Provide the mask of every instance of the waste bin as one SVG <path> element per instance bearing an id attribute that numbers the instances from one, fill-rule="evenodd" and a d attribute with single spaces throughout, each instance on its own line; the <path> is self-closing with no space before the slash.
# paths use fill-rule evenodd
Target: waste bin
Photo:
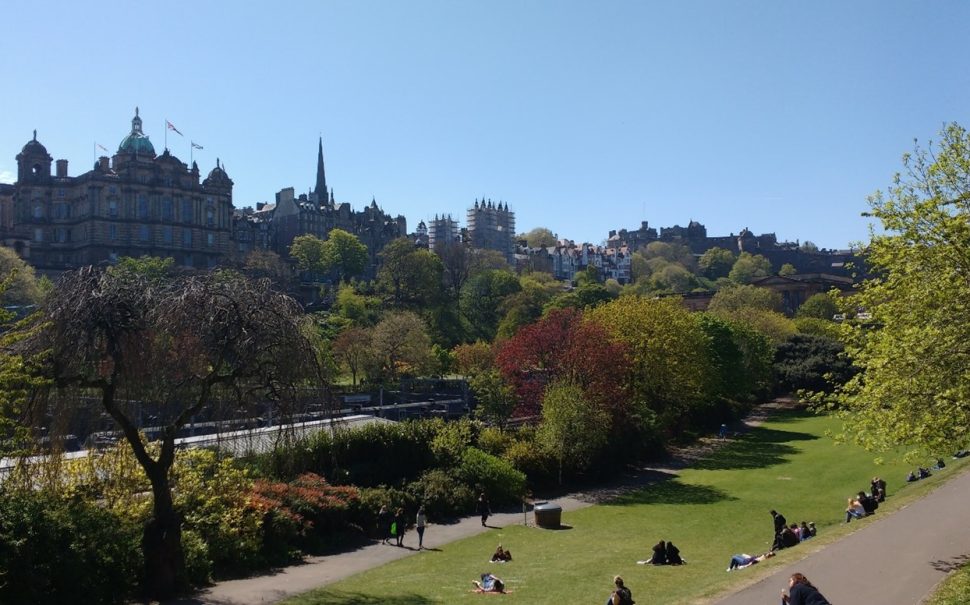
<path id="1" fill-rule="evenodd" d="M 536 525 L 543 528 L 559 528 L 561 524 L 562 507 L 554 503 L 539 503 L 534 508 L 534 517 Z"/>

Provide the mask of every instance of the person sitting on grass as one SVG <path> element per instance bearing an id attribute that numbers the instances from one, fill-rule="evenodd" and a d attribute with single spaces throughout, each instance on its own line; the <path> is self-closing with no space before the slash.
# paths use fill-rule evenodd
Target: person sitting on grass
<path id="1" fill-rule="evenodd" d="M 799 536 L 802 541 L 809 539 L 814 537 L 814 533 L 804 520 L 802 523 L 801 521 Z"/>
<path id="2" fill-rule="evenodd" d="M 759 556 L 753 556 L 744 553 L 733 555 L 727 571 L 744 568 L 758 563 L 766 559 L 775 555 L 773 551 L 769 551 Z"/>
<path id="3" fill-rule="evenodd" d="M 863 507 L 867 515 L 873 514 L 878 507 L 878 503 L 876 499 L 868 495 L 863 491 L 858 492 L 858 500 Z"/>
<path id="4" fill-rule="evenodd" d="M 505 593 L 505 584 L 500 578 L 489 573 L 481 574 L 481 581 L 472 581 L 476 587 L 475 592 L 484 593 Z"/>
<path id="5" fill-rule="evenodd" d="M 919 479 L 922 479 L 927 478 L 931 476 L 930 470 L 923 467 L 919 467 L 918 470 L 919 475 Z"/>
<path id="6" fill-rule="evenodd" d="M 860 518 L 865 517 L 866 513 L 864 508 L 858 499 L 850 498 L 847 501 L 848 505 L 846 509 L 846 523 L 848 523 L 854 518 Z"/>
<path id="7" fill-rule="evenodd" d="M 512 556 L 510 551 L 503 549 L 502 545 L 498 545 L 497 549 L 493 554 L 491 558 L 491 562 L 507 562 L 512 560 Z"/>
<path id="8" fill-rule="evenodd" d="M 653 565 L 663 565 L 667 563 L 666 550 L 666 545 L 664 540 L 662 540 L 652 548 L 653 554 L 650 563 Z"/>
<path id="9" fill-rule="evenodd" d="M 914 482 L 918 480 L 918 478 L 915 473 L 915 472 L 911 471 L 907 477 L 905 482 Z"/>
<path id="10" fill-rule="evenodd" d="M 614 576 L 614 589 L 607 601 L 605 605 L 634 605 L 635 603 L 632 597 L 632 593 L 629 588 L 625 587 L 623 579 L 619 576 Z"/>
<path id="11" fill-rule="evenodd" d="M 666 545 L 666 561 L 668 565 L 683 565 L 685 562 L 680 555 L 679 549 L 673 545 L 672 541 L 668 541 Z"/>

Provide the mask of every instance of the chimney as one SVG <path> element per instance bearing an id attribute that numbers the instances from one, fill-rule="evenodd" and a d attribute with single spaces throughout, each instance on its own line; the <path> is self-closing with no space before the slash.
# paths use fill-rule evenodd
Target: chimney
<path id="1" fill-rule="evenodd" d="M 56 162 L 56 177 L 68 177 L 68 160 L 64 159 L 57 159 Z"/>
<path id="2" fill-rule="evenodd" d="M 109 159 L 107 156 L 100 156 L 99 161 L 100 167 L 103 172 L 110 172 Z"/>

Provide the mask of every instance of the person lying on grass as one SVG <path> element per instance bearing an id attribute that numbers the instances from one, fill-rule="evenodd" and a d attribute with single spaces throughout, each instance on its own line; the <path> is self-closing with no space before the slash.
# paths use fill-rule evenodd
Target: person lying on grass
<path id="1" fill-rule="evenodd" d="M 483 593 L 506 593 L 504 581 L 490 573 L 481 574 L 481 581 L 472 581 L 476 588 L 474 592 Z"/>
<path id="2" fill-rule="evenodd" d="M 775 555 L 774 551 L 770 551 L 758 556 L 753 556 L 744 553 L 733 555 L 727 571 L 744 568 L 758 563 L 766 559 Z"/>

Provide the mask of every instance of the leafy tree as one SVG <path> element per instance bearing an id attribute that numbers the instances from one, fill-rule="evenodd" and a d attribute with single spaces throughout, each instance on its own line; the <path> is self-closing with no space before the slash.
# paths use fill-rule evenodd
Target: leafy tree
<path id="1" fill-rule="evenodd" d="M 628 365 L 625 347 L 612 341 L 608 332 L 600 325 L 583 319 L 583 313 L 573 309 L 552 310 L 536 323 L 522 328 L 511 338 L 500 345 L 496 358 L 496 364 L 504 377 L 514 389 L 518 400 L 517 416 L 537 416 L 546 386 L 557 380 L 563 379 L 582 388 L 588 401 L 609 411 L 613 419 L 623 418 L 629 414 L 629 402 L 625 392 Z"/>
<path id="2" fill-rule="evenodd" d="M 378 274 L 378 286 L 385 295 L 387 302 L 398 308 L 425 308 L 435 305 L 440 295 L 443 271 L 441 259 L 433 253 L 424 249 L 418 249 L 406 238 L 399 238 L 387 244 L 380 254 L 381 264 Z"/>
<path id="3" fill-rule="evenodd" d="M 490 370 L 474 374 L 470 380 L 469 384 L 477 404 L 475 411 L 476 416 L 500 427 L 504 427 L 515 408 L 516 402 L 513 390 L 507 385 L 497 370 Z"/>
<path id="4" fill-rule="evenodd" d="M 605 286 L 597 283 L 588 283 L 568 292 L 564 292 L 557 295 L 550 300 L 545 307 L 546 311 L 558 309 L 570 309 L 583 310 L 593 308 L 616 298 Z"/>
<path id="5" fill-rule="evenodd" d="M 816 244 L 810 241 L 806 240 L 800 247 L 803 252 L 807 252 L 812 253 L 818 252 L 819 248 Z"/>
<path id="6" fill-rule="evenodd" d="M 838 306 L 833 296 L 828 293 L 820 292 L 809 297 L 796 311 L 796 317 L 803 318 L 814 318 L 824 320 L 832 321 L 834 316 L 838 311 Z"/>
<path id="7" fill-rule="evenodd" d="M 735 255 L 727 249 L 714 247 L 709 249 L 702 254 L 698 261 L 698 266 L 703 276 L 713 280 L 728 276 L 736 261 Z"/>
<path id="8" fill-rule="evenodd" d="M 370 338 L 371 347 L 370 362 L 371 366 L 367 373 L 370 378 L 379 377 L 386 381 L 395 381 L 402 372 L 420 374 L 429 368 L 431 362 L 430 349 L 431 344 L 424 321 L 415 313 L 408 311 L 388 313 L 371 331 Z"/>
<path id="9" fill-rule="evenodd" d="M 843 322 L 847 353 L 861 372 L 848 382 L 834 402 L 844 411 L 849 436 L 872 450 L 908 445 L 914 453 L 948 453 L 970 444 L 970 322 L 966 307 L 970 292 L 970 138 L 965 128 L 951 123 L 941 131 L 939 143 L 903 156 L 903 174 L 897 174 L 888 190 L 869 197 L 871 215 L 881 223 L 881 230 L 874 229 L 867 250 L 867 261 L 875 276 L 864 282 L 857 296 L 840 300 L 845 307 L 860 308 L 871 314 L 872 320 Z"/>
<path id="10" fill-rule="evenodd" d="M 467 376 L 473 376 L 491 369 L 494 367 L 494 353 L 491 345 L 486 342 L 479 341 L 469 344 L 465 344 L 459 345 L 454 348 L 454 353 L 456 361 L 456 370 L 461 374 Z"/>
<path id="11" fill-rule="evenodd" d="M 716 314 L 728 314 L 747 309 L 754 309 L 766 311 L 780 311 L 782 307 L 782 298 L 778 293 L 768 289 L 749 285 L 737 285 L 719 290 L 712 298 L 707 310 Z"/>
<path id="12" fill-rule="evenodd" d="M 504 339 L 511 337 L 518 329 L 539 319 L 545 306 L 561 288 L 561 284 L 547 274 L 540 273 L 524 274 L 520 279 L 521 290 L 511 294 L 504 298 L 500 311 L 504 314 L 498 326 L 497 337 Z"/>
<path id="13" fill-rule="evenodd" d="M 34 396 L 59 412 L 65 412 L 77 393 L 95 397 L 120 429 L 151 484 L 153 516 L 144 529 L 143 544 L 147 593 L 155 598 L 170 597 L 185 586 L 185 571 L 180 518 L 173 499 L 170 474 L 176 455 L 175 440 L 181 427 L 203 410 L 213 419 L 246 410 L 250 404 L 279 401 L 316 372 L 316 359 L 298 303 L 269 289 L 267 281 L 253 282 L 237 274 L 222 272 L 176 278 L 147 275 L 122 264 L 107 272 L 91 267 L 65 275 L 45 302 L 41 327 L 24 341 L 25 350 L 44 355 L 32 369 L 35 375 L 52 381 L 52 388 L 39 390 Z M 154 456 L 140 433 L 137 418 L 140 407 L 157 410 L 160 431 L 158 452 Z"/>
<path id="14" fill-rule="evenodd" d="M 689 311 L 683 308 L 679 300 L 674 298 L 652 299 L 636 296 L 626 296 L 592 310 L 589 315 L 596 323 L 604 326 L 615 340 L 626 345 L 632 367 L 625 376 L 634 399 L 648 407 L 659 419 L 661 426 L 669 430 L 679 429 L 686 420 L 685 411 L 703 401 L 708 388 L 707 365 L 707 340 L 703 331 Z"/>
<path id="15" fill-rule="evenodd" d="M 306 234 L 295 237 L 290 245 L 289 252 L 290 257 L 296 260 L 299 269 L 313 274 L 320 275 L 327 273 L 330 269 L 330 261 L 324 241 L 313 235 Z"/>
<path id="16" fill-rule="evenodd" d="M 463 286 L 473 272 L 474 256 L 472 251 L 464 242 L 448 242 L 436 244 L 434 252 L 441 258 L 443 273 L 443 283 L 451 298 L 456 301 L 459 299 Z"/>
<path id="17" fill-rule="evenodd" d="M 471 325 L 471 333 L 473 337 L 484 340 L 493 340 L 501 317 L 500 308 L 505 298 L 521 290 L 519 279 L 513 274 L 507 271 L 489 270 L 477 275 L 466 282 L 461 295 L 461 310 Z"/>
<path id="18" fill-rule="evenodd" d="M 640 252 L 634 252 L 631 258 L 631 279 L 636 282 L 650 275 L 651 271 L 648 261 L 644 255 Z"/>
<path id="19" fill-rule="evenodd" d="M 589 401 L 584 390 L 579 386 L 566 381 L 557 381 L 547 386 L 542 403 L 542 419 L 537 435 L 537 441 L 558 463 L 558 478 L 561 486 L 563 478 L 563 469 L 567 465 L 583 469 L 606 444 L 610 429 L 610 418 L 603 410 Z"/>
<path id="20" fill-rule="evenodd" d="M 643 250 L 644 257 L 648 260 L 657 260 L 661 259 L 670 263 L 675 263 L 680 265 L 689 271 L 693 272 L 697 264 L 694 256 L 690 249 L 682 244 L 655 241 L 648 244 Z"/>
<path id="21" fill-rule="evenodd" d="M 369 255 L 367 247 L 361 242 L 358 237 L 346 231 L 335 228 L 330 231 L 324 246 L 324 254 L 329 270 L 336 271 L 339 281 L 346 281 L 351 277 L 359 275 L 365 270 L 369 262 Z"/>
<path id="22" fill-rule="evenodd" d="M 730 280 L 738 284 L 747 284 L 756 279 L 771 275 L 771 264 L 764 256 L 758 255 L 753 255 L 747 252 L 741 252 L 738 258 L 735 262 L 728 276 Z"/>
<path id="23" fill-rule="evenodd" d="M 537 227 L 528 232 L 524 237 L 529 247 L 535 248 L 556 246 L 558 242 L 557 238 L 549 229 L 542 227 Z"/>
<path id="24" fill-rule="evenodd" d="M 294 276 L 292 267 L 281 258 L 277 253 L 267 250 L 256 249 L 250 252 L 245 258 L 242 271 L 248 276 L 258 278 L 267 278 L 273 281 L 278 287 L 288 287 Z"/>
<path id="25" fill-rule="evenodd" d="M 339 286 L 333 310 L 357 326 L 365 327 L 376 323 L 380 309 L 380 300 L 375 297 L 366 296 L 358 293 L 355 287 L 351 284 L 344 283 Z"/>
<path id="26" fill-rule="evenodd" d="M 810 335 L 795 334 L 779 345 L 775 353 L 774 368 L 779 386 L 789 392 L 804 390 L 819 392 L 830 392 L 847 381 L 854 373 L 850 362 L 844 354 L 844 346 L 837 341 L 828 338 Z"/>
<path id="27" fill-rule="evenodd" d="M 825 337 L 834 340 L 841 340 L 841 328 L 838 323 L 831 320 L 826 320 L 809 317 L 795 317 L 794 322 L 798 333 Z"/>
<path id="28" fill-rule="evenodd" d="M 784 263 L 779 270 L 778 275 L 787 277 L 793 275 L 797 274 L 797 269 L 792 264 L 788 263 Z"/>
<path id="29" fill-rule="evenodd" d="M 0 302 L 6 306 L 35 305 L 41 302 L 44 294 L 35 275 L 34 268 L 27 264 L 11 249 L 0 245 L 0 281 L 5 282 Z"/>
<path id="30" fill-rule="evenodd" d="M 455 356 L 451 351 L 436 343 L 431 346 L 431 356 L 435 365 L 434 372 L 439 375 L 445 375 L 451 372 L 455 364 Z"/>
<path id="31" fill-rule="evenodd" d="M 577 286 L 580 287 L 599 284 L 601 275 L 599 269 L 594 265 L 588 264 L 583 271 L 577 272 L 575 276 L 575 281 Z"/>
<path id="32" fill-rule="evenodd" d="M 655 268 L 649 279 L 649 284 L 652 291 L 659 292 L 685 293 L 693 290 L 698 287 L 699 283 L 694 274 L 681 265 L 672 263 L 668 263 L 661 267 Z"/>

